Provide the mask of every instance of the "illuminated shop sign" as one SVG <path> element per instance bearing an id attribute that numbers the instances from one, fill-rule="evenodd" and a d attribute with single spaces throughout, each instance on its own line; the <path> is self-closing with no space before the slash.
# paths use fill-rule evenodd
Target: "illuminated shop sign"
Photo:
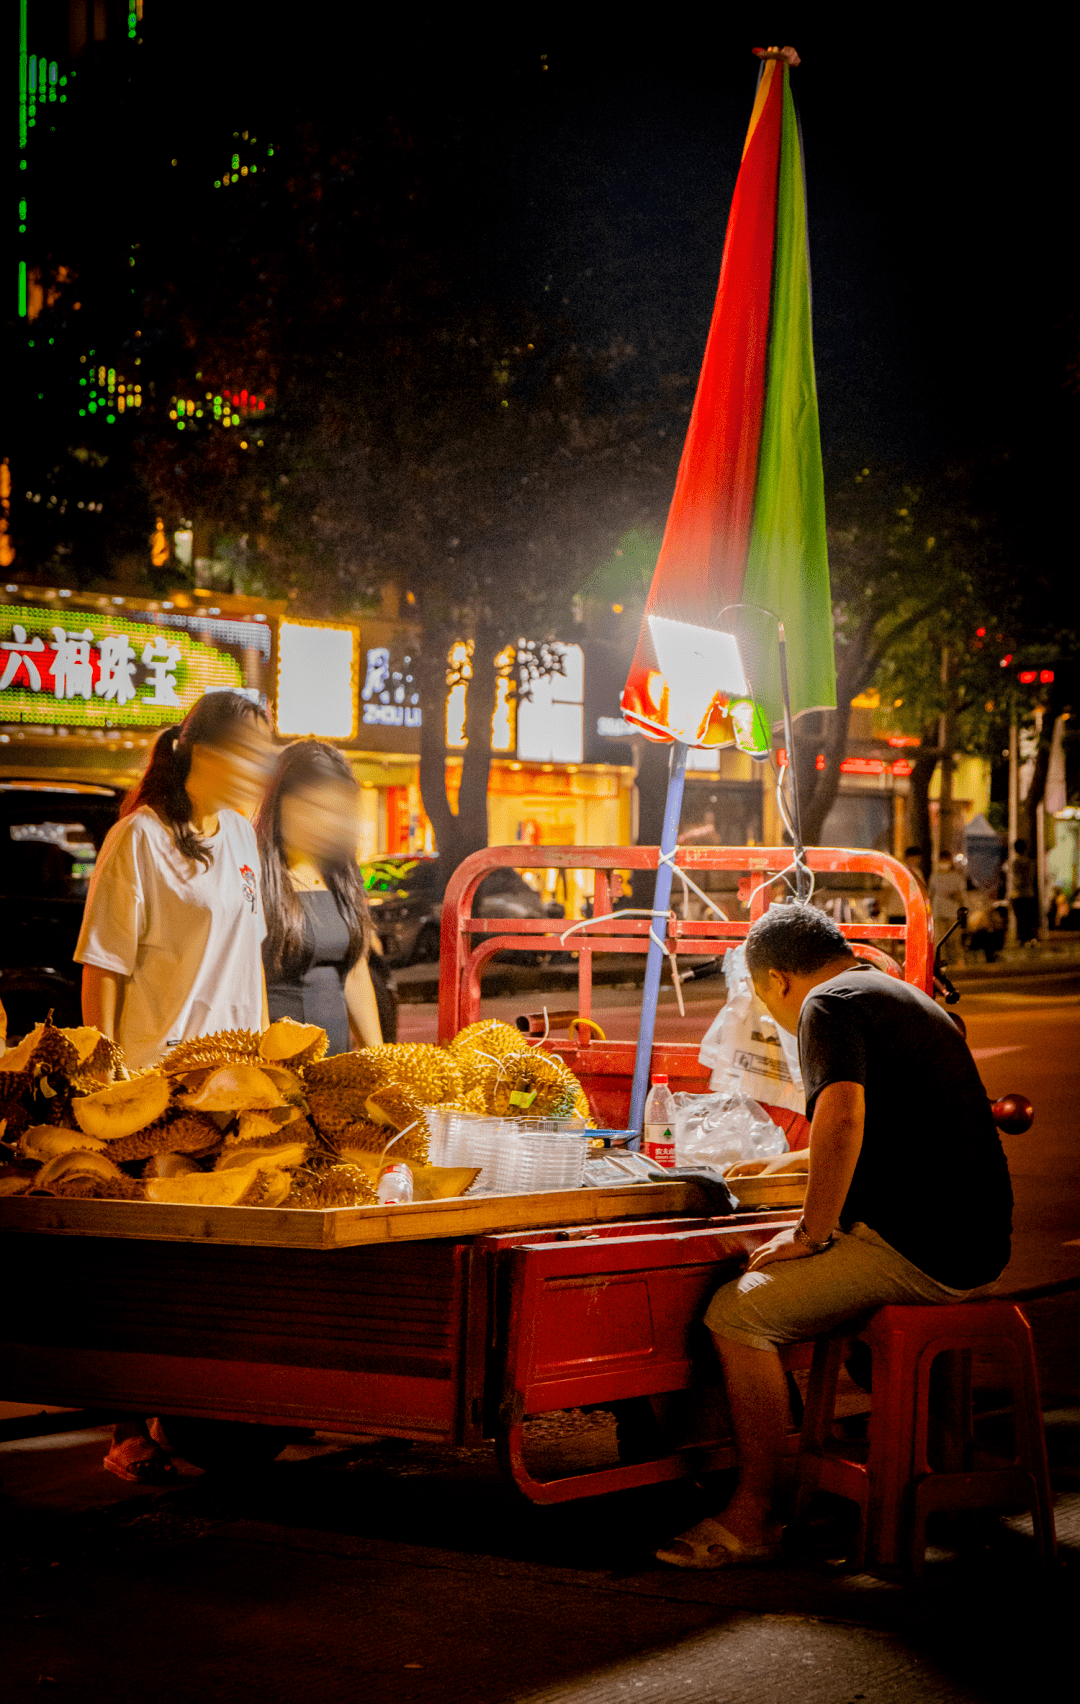
<path id="1" fill-rule="evenodd" d="M 413 658 L 405 654 L 396 665 L 388 645 L 367 648 L 365 680 L 360 694 L 363 726 L 379 726 L 413 728 L 419 729 L 423 724 L 419 695 L 413 673 Z"/>
<path id="2" fill-rule="evenodd" d="M 278 668 L 276 706 L 276 721 L 278 734 L 348 740 L 357 734 L 357 683 L 359 640 L 358 629 L 347 625 L 282 619 L 278 627 Z"/>
<path id="3" fill-rule="evenodd" d="M 228 654 L 194 640 L 183 630 L 77 610 L 0 606 L 0 722 L 103 727 L 154 726 L 179 721 L 206 691 L 243 688 L 240 666 Z"/>

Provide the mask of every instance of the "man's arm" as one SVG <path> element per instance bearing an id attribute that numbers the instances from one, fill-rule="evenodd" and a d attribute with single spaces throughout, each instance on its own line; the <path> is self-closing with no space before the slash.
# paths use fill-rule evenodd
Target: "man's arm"
<path id="1" fill-rule="evenodd" d="M 803 1214 L 806 1234 L 812 1242 L 825 1242 L 837 1225 L 861 1150 L 865 1117 L 865 1093 L 861 1084 L 837 1081 L 824 1088 L 818 1096 L 811 1128 L 809 1171 Z M 794 1240 L 794 1231 L 783 1231 L 755 1253 L 749 1264 L 752 1271 L 781 1259 L 811 1257 L 804 1244 Z"/>
<path id="2" fill-rule="evenodd" d="M 110 1039 L 115 1039 L 116 1021 L 124 986 L 127 979 L 121 975 L 88 964 L 83 967 L 81 995 L 82 1016 L 84 1024 L 97 1028 L 102 1034 Z"/>

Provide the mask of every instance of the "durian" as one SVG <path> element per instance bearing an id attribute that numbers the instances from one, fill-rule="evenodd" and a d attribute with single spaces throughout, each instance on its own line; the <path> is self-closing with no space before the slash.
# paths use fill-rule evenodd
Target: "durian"
<path id="1" fill-rule="evenodd" d="M 309 1153 L 309 1145 L 305 1141 L 268 1141 L 257 1147 L 250 1145 L 226 1149 L 217 1159 L 214 1166 L 215 1171 L 229 1170 L 255 1163 L 263 1169 L 294 1170 L 303 1165 Z"/>
<path id="2" fill-rule="evenodd" d="M 232 1064 L 217 1069 L 193 1092 L 184 1094 L 181 1098 L 184 1108 L 209 1112 L 233 1112 L 262 1110 L 281 1106 L 283 1101 L 277 1085 L 266 1071 L 253 1064 Z"/>
<path id="3" fill-rule="evenodd" d="M 146 1197 L 149 1201 L 204 1206 L 248 1206 L 272 1204 L 270 1197 L 279 1193 L 282 1201 L 291 1187 L 288 1174 L 261 1171 L 257 1161 L 221 1172 L 201 1173 L 182 1176 L 152 1178 L 145 1182 Z"/>
<path id="4" fill-rule="evenodd" d="M 128 1136 L 154 1122 L 162 1116 L 169 1102 L 170 1088 L 168 1078 L 159 1070 L 150 1070 L 130 1079 L 109 1085 L 90 1095 L 78 1097 L 72 1102 L 72 1111 L 80 1128 L 87 1134 L 111 1140 Z"/>
<path id="5" fill-rule="evenodd" d="M 67 1198 L 98 1199 L 144 1199 L 144 1186 L 141 1181 L 129 1177 L 101 1152 L 73 1151 L 50 1160 L 37 1175 L 32 1185 L 34 1193 L 43 1192 Z"/>
<path id="6" fill-rule="evenodd" d="M 108 1157 L 119 1163 L 127 1163 L 161 1153 L 204 1153 L 219 1141 L 220 1134 L 213 1120 L 203 1115 L 186 1112 L 157 1122 L 128 1136 L 108 1143 L 106 1149 Z"/>
<path id="7" fill-rule="evenodd" d="M 259 1052 L 267 1062 L 291 1066 L 296 1069 L 302 1069 L 322 1059 L 327 1052 L 328 1040 L 326 1031 L 318 1026 L 299 1023 L 286 1016 L 271 1024 L 260 1038 Z"/>
<path id="8" fill-rule="evenodd" d="M 462 1052 L 479 1051 L 494 1059 L 506 1054 L 519 1052 L 523 1044 L 522 1034 L 515 1027 L 497 1019 L 489 1019 L 475 1022 L 461 1030 L 449 1043 L 449 1049 L 455 1056 Z"/>
<path id="9" fill-rule="evenodd" d="M 258 1063 L 260 1059 L 260 1036 L 255 1032 L 243 1030 L 220 1032 L 208 1036 L 194 1037 L 179 1043 L 169 1051 L 162 1063 L 162 1067 L 170 1076 L 205 1066 L 220 1066 L 224 1064 Z"/>
<path id="10" fill-rule="evenodd" d="M 367 1096 L 365 1106 L 367 1113 L 376 1122 L 389 1125 L 396 1130 L 401 1130 L 414 1123 L 423 1116 L 423 1104 L 413 1093 L 395 1081 L 383 1085 Z"/>
<path id="11" fill-rule="evenodd" d="M 378 1201 L 377 1188 L 365 1171 L 351 1164 L 336 1164 L 317 1172 L 301 1172 L 295 1177 L 291 1190 L 284 1203 L 286 1207 L 322 1210 L 331 1208 L 376 1205 Z"/>
<path id="12" fill-rule="evenodd" d="M 73 1152 L 103 1151 L 106 1145 L 102 1139 L 89 1136 L 80 1130 L 50 1125 L 35 1125 L 24 1131 L 19 1139 L 18 1150 L 24 1157 L 44 1164 L 65 1154 Z"/>
<path id="13" fill-rule="evenodd" d="M 555 1057 L 534 1049 L 502 1056 L 497 1076 L 491 1091 L 491 1110 L 502 1117 L 571 1117 L 575 1114 L 580 1087 L 568 1069 Z"/>

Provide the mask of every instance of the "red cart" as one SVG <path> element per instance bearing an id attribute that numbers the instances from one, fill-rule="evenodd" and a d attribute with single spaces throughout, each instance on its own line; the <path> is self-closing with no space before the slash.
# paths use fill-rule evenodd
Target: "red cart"
<path id="1" fill-rule="evenodd" d="M 706 1298 L 791 1216 L 756 1212 L 709 1219 L 695 1184 L 675 1182 L 535 1196 L 310 1213 L 277 1209 L 184 1209 L 161 1204 L 17 1198 L 0 1201 L 6 1326 L 0 1350 L 0 1397 L 10 1400 L 249 1424 L 252 1452 L 262 1447 L 253 1423 L 402 1437 L 460 1446 L 495 1437 L 508 1475 L 532 1501 L 553 1502 L 701 1472 L 731 1459 L 723 1423 L 694 1393 L 715 1382 L 698 1374 L 709 1348 L 700 1319 Z M 586 867 L 596 871 L 595 920 L 565 943 L 578 954 L 580 1012 L 590 1012 L 592 954 L 646 951 L 648 919 L 605 919 L 610 869 L 657 866 L 656 848 L 533 849 L 494 848 L 467 860 L 452 878 L 443 912 L 441 1036 L 446 1039 L 479 1014 L 479 968 L 498 949 L 561 950 L 564 924 L 549 920 L 521 923 L 472 918 L 470 904 L 480 879 L 495 866 Z M 905 904 L 905 924 L 848 927 L 855 950 L 897 969 L 877 943 L 900 942 L 907 979 L 930 986 L 931 927 L 922 890 L 902 865 L 872 852 L 810 851 L 815 872 L 870 872 L 891 881 Z M 620 1460 L 592 1470 L 541 1478 L 530 1464 L 527 1419 L 555 1409 L 613 1408 L 621 1421 Z M 549 1043 L 579 1075 L 602 1122 L 625 1122 L 633 1055 L 632 1043 Z M 678 852 L 679 866 L 744 872 L 757 887 L 748 916 L 765 907 L 768 880 L 790 862 L 785 850 L 702 848 Z M 671 922 L 679 955 L 714 954 L 744 937 L 749 922 L 716 920 Z M 702 1090 L 706 1076 L 693 1046 L 660 1043 L 653 1056 L 679 1089 Z"/>

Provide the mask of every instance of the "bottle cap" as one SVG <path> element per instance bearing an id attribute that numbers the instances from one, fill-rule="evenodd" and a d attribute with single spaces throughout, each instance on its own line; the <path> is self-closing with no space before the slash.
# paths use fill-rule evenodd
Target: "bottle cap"
<path id="1" fill-rule="evenodd" d="M 397 1163 L 386 1168 L 382 1175 L 384 1176 L 390 1173 L 410 1172 L 410 1167 L 404 1163 Z"/>
<path id="2" fill-rule="evenodd" d="M 651 1083 L 654 1085 L 665 1085 L 669 1082 L 668 1073 L 656 1073 L 651 1076 Z"/>

